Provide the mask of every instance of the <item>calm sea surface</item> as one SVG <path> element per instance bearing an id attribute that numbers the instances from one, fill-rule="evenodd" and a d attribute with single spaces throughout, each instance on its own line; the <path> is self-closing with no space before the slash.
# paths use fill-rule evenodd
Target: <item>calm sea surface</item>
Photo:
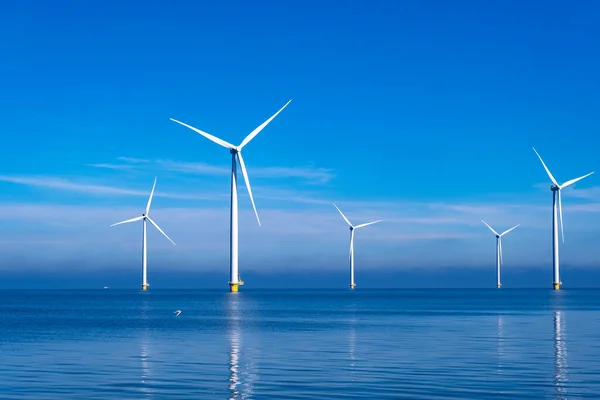
<path id="1" fill-rule="evenodd" d="M 600 399 L 600 291 L 594 290 L 425 290 L 371 291 L 362 289 L 354 291 L 246 291 L 235 294 L 218 291 L 0 291 L 0 398 L 31 399 L 230 399 Z M 173 314 L 178 308 L 183 312 L 178 318 Z"/>

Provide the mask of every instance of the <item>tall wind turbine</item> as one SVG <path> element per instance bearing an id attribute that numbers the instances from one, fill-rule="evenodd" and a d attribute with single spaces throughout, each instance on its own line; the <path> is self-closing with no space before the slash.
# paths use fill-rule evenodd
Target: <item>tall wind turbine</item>
<path id="1" fill-rule="evenodd" d="M 354 289 L 356 285 L 355 286 L 354 271 L 354 252 L 353 248 L 354 238 L 354 231 L 359 228 L 374 224 L 383 221 L 379 220 L 358 225 L 354 227 L 351 223 L 338 207 L 333 203 L 334 206 L 339 212 L 349 227 L 350 233 L 350 250 L 349 254 L 350 264 L 350 289 Z"/>
<path id="2" fill-rule="evenodd" d="M 502 237 L 519 226 L 519 224 L 499 234 L 489 225 L 485 221 L 481 220 L 491 231 L 496 237 L 496 261 L 497 283 L 497 288 L 501 288 L 500 271 L 500 267 L 503 262 L 502 249 Z"/>
<path id="3" fill-rule="evenodd" d="M 537 151 L 533 148 L 534 151 L 540 160 L 551 181 L 552 181 L 551 190 L 553 194 L 553 206 L 552 229 L 553 264 L 553 284 L 554 290 L 559 290 L 562 283 L 560 279 L 559 268 L 559 252 L 558 229 L 558 220 L 560 217 L 560 222 L 562 238 L 564 244 L 564 231 L 562 217 L 562 211 L 561 190 L 589 176 L 595 172 L 592 172 L 580 177 L 568 181 L 560 185 L 553 176 Z"/>
<path id="4" fill-rule="evenodd" d="M 156 178 L 155 178 L 153 187 L 146 207 L 145 212 L 141 216 L 120 222 L 110 225 L 111 227 L 114 226 L 127 223 L 134 222 L 141 220 L 143 221 L 143 230 L 142 253 L 142 290 L 147 290 L 149 285 L 147 281 L 147 231 L 146 222 L 148 221 L 161 233 L 172 243 L 175 244 L 167 234 L 149 217 L 149 213 L 152 200 L 156 184 Z"/>
<path id="5" fill-rule="evenodd" d="M 249 195 L 259 226 L 260 222 L 254 201 L 244 161 L 241 152 L 244 147 L 280 113 L 291 101 L 290 100 L 272 116 L 260 125 L 244 138 L 240 145 L 236 146 L 229 143 L 214 136 L 175 119 L 171 118 L 169 119 L 188 128 L 196 132 L 210 140 L 228 149 L 232 157 L 231 166 L 231 194 L 230 217 L 230 279 L 229 284 L 230 288 L 230 292 L 238 292 L 239 285 L 243 285 L 243 281 L 240 281 L 238 270 L 238 208 L 237 185 L 237 166 L 236 157 L 239 162 Z"/>

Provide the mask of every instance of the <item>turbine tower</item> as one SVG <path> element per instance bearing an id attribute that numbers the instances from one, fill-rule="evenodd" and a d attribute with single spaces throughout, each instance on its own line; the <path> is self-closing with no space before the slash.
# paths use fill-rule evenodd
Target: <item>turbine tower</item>
<path id="1" fill-rule="evenodd" d="M 519 224 L 499 234 L 489 225 L 483 220 L 482 221 L 491 231 L 496 237 L 496 266 L 497 284 L 497 288 L 501 288 L 500 271 L 500 267 L 503 262 L 502 247 L 502 237 L 519 226 Z"/>
<path id="2" fill-rule="evenodd" d="M 149 217 L 149 213 L 152 200 L 156 184 L 156 178 L 155 178 L 153 187 L 144 213 L 140 216 L 127 220 L 110 225 L 111 227 L 114 226 L 127 223 L 134 222 L 141 220 L 143 221 L 143 230 L 142 253 L 142 290 L 146 291 L 149 285 L 147 281 L 147 232 L 146 221 L 148 221 L 161 233 L 172 243 L 175 244 L 167 234 Z"/>
<path id="3" fill-rule="evenodd" d="M 244 147 L 280 113 L 291 101 L 290 100 L 272 116 L 260 125 L 244 138 L 240 145 L 236 146 L 180 121 L 171 118 L 169 119 L 188 128 L 196 132 L 210 140 L 228 149 L 231 155 L 231 193 L 230 216 L 230 279 L 229 284 L 230 288 L 230 292 L 238 292 L 239 285 L 243 285 L 243 281 L 240 281 L 238 270 L 238 208 L 237 185 L 237 161 L 238 161 L 246 184 L 249 195 L 259 226 L 260 222 L 254 201 L 248 176 L 243 158 L 241 152 Z"/>
<path id="4" fill-rule="evenodd" d="M 561 190 L 589 176 L 595 172 L 592 172 L 580 177 L 568 181 L 560 185 L 553 176 L 537 151 L 533 148 L 534 151 L 540 160 L 551 181 L 552 181 L 551 190 L 553 194 L 553 205 L 552 228 L 553 267 L 553 286 L 554 290 L 559 290 L 562 283 L 560 279 L 559 266 L 559 252 L 558 229 L 558 223 L 560 220 L 560 224 L 563 244 L 564 242 L 564 231 L 562 217 L 562 211 Z"/>
<path id="5" fill-rule="evenodd" d="M 374 224 L 383 221 L 379 220 L 354 226 L 351 223 L 337 206 L 333 203 L 334 206 L 339 212 L 348 225 L 350 232 L 350 250 L 349 254 L 350 264 L 350 289 L 354 289 L 356 285 L 354 277 L 354 252 L 353 248 L 354 238 L 354 231 L 359 228 Z"/>

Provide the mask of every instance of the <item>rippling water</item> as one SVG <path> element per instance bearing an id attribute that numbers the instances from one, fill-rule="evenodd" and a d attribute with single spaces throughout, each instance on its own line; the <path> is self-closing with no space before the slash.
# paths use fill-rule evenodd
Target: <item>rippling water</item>
<path id="1" fill-rule="evenodd" d="M 500 290 L 298 291 L 247 291 L 238 293 L 179 291 L 0 291 L 0 398 L 77 399 L 109 398 L 272 399 L 491 399 L 600 399 L 600 290 Z M 173 316 L 176 309 L 183 310 L 179 317 Z"/>

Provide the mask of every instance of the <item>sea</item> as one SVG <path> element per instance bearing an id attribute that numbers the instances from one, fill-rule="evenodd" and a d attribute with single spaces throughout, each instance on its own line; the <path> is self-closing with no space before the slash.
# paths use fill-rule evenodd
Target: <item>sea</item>
<path id="1" fill-rule="evenodd" d="M 600 399 L 600 290 L 491 289 L 487 290 L 368 290 L 358 288 L 354 290 L 245 290 L 235 294 L 224 291 L 139 290 L 50 290 L 44 291 L 0 290 L 0 399 L 475 399 Z"/>

